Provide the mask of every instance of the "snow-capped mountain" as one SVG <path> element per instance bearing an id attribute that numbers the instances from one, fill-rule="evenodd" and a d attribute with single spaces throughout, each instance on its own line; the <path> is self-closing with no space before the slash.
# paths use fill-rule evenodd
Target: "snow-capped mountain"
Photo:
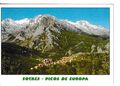
<path id="1" fill-rule="evenodd" d="M 106 30 L 107 29 L 101 26 L 95 25 L 94 25 L 90 23 L 89 22 L 84 20 L 80 20 L 80 21 L 73 22 L 69 21 L 66 21 L 75 26 L 82 31 L 90 35 L 104 36 L 109 37 L 109 32 L 110 31 Z"/>
<path id="2" fill-rule="evenodd" d="M 13 33 L 17 31 L 25 30 L 29 27 L 31 27 L 31 28 L 39 23 L 40 24 L 42 24 L 38 26 L 40 27 L 45 26 L 45 28 L 51 25 L 54 25 L 56 23 L 57 30 L 58 29 L 63 28 L 63 27 L 70 30 L 74 31 L 88 33 L 86 34 L 92 35 L 105 36 L 109 36 L 109 31 L 107 31 L 104 27 L 95 25 L 92 24 L 87 21 L 83 20 L 75 22 L 73 22 L 65 20 L 59 20 L 53 16 L 47 15 L 40 15 L 38 16 L 34 17 L 36 18 L 30 19 L 26 18 L 21 20 L 15 20 L 15 21 L 11 19 L 6 19 L 2 21 L 2 32 L 6 32 L 9 33 L 13 32 Z M 44 29 L 41 29 L 41 33 L 42 31 Z"/>
<path id="3" fill-rule="evenodd" d="M 39 50 L 42 50 L 43 53 L 45 49 L 50 49 L 54 47 L 55 46 L 59 46 L 59 43 L 60 39 L 58 39 L 62 36 L 61 34 L 65 31 L 72 32 L 76 32 L 80 34 L 85 34 L 98 36 L 103 37 L 109 37 L 109 31 L 108 31 L 103 27 L 91 24 L 87 21 L 83 21 L 72 22 L 70 21 L 57 19 L 56 17 L 49 15 L 39 15 L 32 19 L 30 19 L 26 18 L 21 20 L 15 20 L 15 21 L 11 19 L 6 19 L 2 21 L 1 30 L 2 28 L 2 42 L 10 42 L 18 44 L 18 45 Z"/>

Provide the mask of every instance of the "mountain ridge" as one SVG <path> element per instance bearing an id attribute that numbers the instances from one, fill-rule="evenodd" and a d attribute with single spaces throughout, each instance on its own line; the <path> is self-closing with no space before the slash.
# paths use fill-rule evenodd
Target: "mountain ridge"
<path id="1" fill-rule="evenodd" d="M 66 40 L 70 37 L 69 36 L 70 35 L 74 33 L 74 36 L 76 33 L 76 37 L 83 34 L 84 35 L 92 36 L 95 37 L 99 37 L 108 38 L 109 36 L 109 32 L 102 27 L 102 28 L 95 25 L 93 25 L 86 21 L 82 21 L 84 20 L 75 23 L 68 21 L 64 20 L 60 20 L 53 16 L 49 15 L 39 15 L 32 19 L 30 19 L 26 18 L 22 20 L 18 21 L 15 21 L 11 19 L 7 19 L 2 21 L 2 42 L 14 43 L 23 47 L 34 49 L 41 50 L 41 52 L 44 52 L 46 50 L 50 50 L 58 46 L 60 49 L 60 41 L 64 40 L 63 39 L 68 41 L 70 40 Z M 62 37 L 65 36 L 66 38 Z M 68 35 L 67 37 L 67 34 L 70 34 Z"/>
<path id="2" fill-rule="evenodd" d="M 65 20 L 58 19 L 55 17 L 50 15 L 44 14 L 46 15 L 39 15 L 31 19 L 30 17 L 30 19 L 26 18 L 25 19 L 17 20 L 8 19 L 2 20 L 2 26 L 4 29 L 6 25 L 4 24 L 8 23 L 8 27 L 9 25 L 12 26 L 13 24 L 13 29 L 15 25 L 18 25 L 17 29 L 18 28 L 22 28 L 20 29 L 25 28 L 28 26 L 31 26 L 37 23 L 43 22 L 42 20 L 43 18 L 45 22 L 45 18 L 47 20 L 51 20 L 47 22 L 49 23 L 48 24 L 52 23 L 52 21 L 55 22 L 60 23 L 58 24 L 68 27 L 72 28 L 70 29 L 74 31 L 77 30 L 79 32 L 78 30 L 83 31 L 83 32 L 88 34 L 91 35 L 96 35 L 100 36 L 107 35 L 105 36 L 109 37 L 109 31 L 105 29 L 105 28 L 101 26 L 95 25 L 92 24 L 87 21 L 84 20 L 73 22 Z M 23 27 L 20 27 L 21 24 Z M 45 24 L 44 22 L 43 24 Z"/>

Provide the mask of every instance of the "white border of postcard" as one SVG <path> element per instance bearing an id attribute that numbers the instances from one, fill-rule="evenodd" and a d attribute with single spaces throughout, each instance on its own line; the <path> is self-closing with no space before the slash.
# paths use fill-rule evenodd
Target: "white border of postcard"
<path id="1" fill-rule="evenodd" d="M 114 84 L 114 54 L 113 45 L 114 41 L 113 43 L 114 33 L 114 14 L 113 16 L 114 12 L 114 5 L 112 4 L 100 5 L 102 4 L 92 5 L 75 4 L 56 4 L 58 5 L 54 4 L 50 5 L 42 4 L 38 5 L 40 4 L 32 5 L 21 5 L 13 4 L 15 5 L 9 4 L 3 4 L 5 5 L 0 5 L 0 8 L 6 7 L 10 7 L 15 8 L 13 7 L 22 8 L 26 8 L 24 7 L 28 8 L 30 7 L 34 8 L 35 7 L 40 8 L 45 7 L 43 8 L 55 7 L 55 8 L 59 7 L 63 8 L 61 7 L 65 7 L 67 8 L 71 7 L 75 8 L 78 7 L 82 8 L 82 7 L 86 8 L 85 7 L 89 8 L 87 7 L 94 7 L 92 8 L 96 7 L 100 8 L 105 7 L 109 7 L 110 9 L 110 75 L 0 75 L 0 86 L 32 86 L 30 85 L 37 86 L 65 86 L 63 85 L 68 86 L 68 85 L 71 86 L 87 86 L 85 85 L 90 86 L 113 86 Z M 66 77 L 70 76 L 75 77 L 88 77 L 88 81 L 69 81 L 71 80 L 65 81 L 47 81 L 43 80 L 35 81 L 23 81 L 22 78 L 26 76 L 29 77 L 33 76 L 42 77 L 43 77 L 43 78 L 48 76 L 49 77 Z M 0 47 L 1 47 L 1 43 L 0 42 Z M 1 37 L 1 33 L 0 31 L 0 35 Z M 0 61 L 1 63 L 1 58 Z M 1 71 L 1 66 L 0 69 Z M 0 10 L 1 12 L 1 8 Z M 0 15 L 1 17 L 1 13 Z M 1 24 L 0 26 L 1 28 Z M 1 42 L 1 38 L 0 40 Z M 1 48 L 0 49 L 1 52 Z"/>

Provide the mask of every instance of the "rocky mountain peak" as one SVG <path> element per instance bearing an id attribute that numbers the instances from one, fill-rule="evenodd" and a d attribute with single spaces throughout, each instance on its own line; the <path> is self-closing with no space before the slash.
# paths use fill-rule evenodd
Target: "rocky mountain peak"
<path id="1" fill-rule="evenodd" d="M 36 22 L 37 23 L 43 26 L 48 27 L 51 25 L 53 25 L 56 20 L 57 19 L 53 16 L 45 14 L 46 15 L 43 15 L 37 16 L 35 20 Z"/>

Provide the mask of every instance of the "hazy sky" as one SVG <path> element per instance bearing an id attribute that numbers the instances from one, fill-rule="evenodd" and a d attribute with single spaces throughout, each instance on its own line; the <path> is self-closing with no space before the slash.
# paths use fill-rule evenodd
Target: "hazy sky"
<path id="1" fill-rule="evenodd" d="M 2 20 L 8 18 L 10 18 L 14 20 L 18 20 L 26 18 L 33 18 L 38 15 L 43 14 L 49 14 L 55 16 L 60 19 L 66 19 L 74 22 L 77 21 L 82 20 L 86 20 L 93 24 L 100 25 L 108 29 L 110 28 L 109 21 L 110 23 L 110 9 L 108 8 L 2 8 L 1 11 L 2 12 L 1 15 L 2 15 L 1 18 Z"/>

